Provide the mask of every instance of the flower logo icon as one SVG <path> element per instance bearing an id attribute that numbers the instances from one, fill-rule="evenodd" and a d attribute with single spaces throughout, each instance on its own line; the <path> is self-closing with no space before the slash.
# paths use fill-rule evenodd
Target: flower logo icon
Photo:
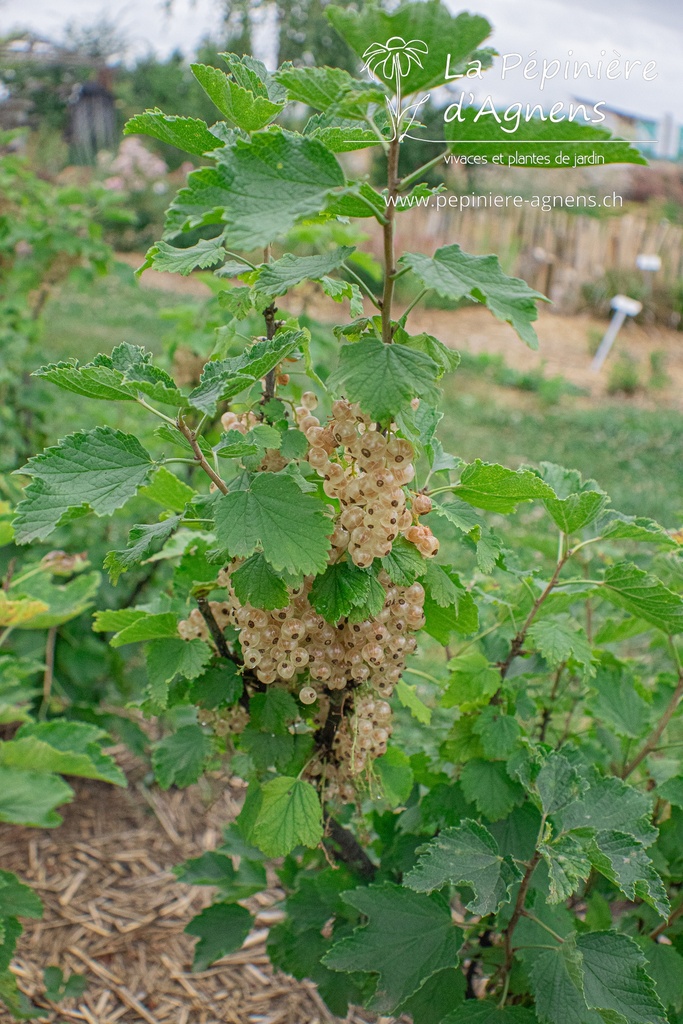
<path id="1" fill-rule="evenodd" d="M 412 110 L 414 111 L 408 127 L 410 127 L 417 111 L 427 98 L 402 111 L 402 93 L 401 80 L 407 76 L 414 65 L 423 68 L 421 57 L 426 55 L 429 49 L 427 43 L 420 39 L 413 39 L 406 41 L 402 36 L 392 36 L 384 43 L 371 43 L 363 53 L 364 68 L 377 75 L 394 81 L 395 99 L 393 104 L 387 97 L 388 111 L 394 127 L 395 136 L 398 136 L 402 119 Z"/>
<path id="2" fill-rule="evenodd" d="M 380 73 L 383 77 L 396 80 L 408 76 L 413 64 L 423 67 L 420 56 L 428 54 L 428 46 L 423 40 L 415 39 L 406 42 L 401 36 L 392 36 L 384 44 L 374 43 L 367 47 L 363 55 L 367 68 L 375 73 Z"/>

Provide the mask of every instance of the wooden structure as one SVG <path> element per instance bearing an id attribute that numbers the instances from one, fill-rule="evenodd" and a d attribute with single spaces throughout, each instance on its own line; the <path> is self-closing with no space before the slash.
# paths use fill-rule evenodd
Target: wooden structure
<path id="1" fill-rule="evenodd" d="M 0 67 L 4 69 L 34 68 L 39 83 L 41 70 L 62 71 L 58 88 L 67 111 L 65 134 L 72 147 L 72 159 L 77 163 L 94 163 L 98 150 L 115 148 L 117 141 L 115 101 L 111 88 L 112 69 L 101 59 L 90 57 L 28 33 L 0 44 Z M 0 101 L 0 128 L 13 128 L 30 125 L 33 106 L 30 89 L 24 89 L 22 95 L 12 88 L 11 80 L 7 75 Z"/>

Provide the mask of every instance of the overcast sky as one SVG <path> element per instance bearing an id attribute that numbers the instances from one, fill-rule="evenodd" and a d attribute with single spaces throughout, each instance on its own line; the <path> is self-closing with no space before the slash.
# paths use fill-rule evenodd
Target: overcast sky
<path id="1" fill-rule="evenodd" d="M 541 94 L 536 83 L 525 81 L 519 69 L 503 83 L 497 70 L 488 73 L 486 86 L 499 101 L 550 102 L 576 95 L 656 118 L 669 111 L 680 125 L 683 121 L 683 0 L 483 0 L 466 4 L 448 0 L 454 10 L 463 8 L 484 13 L 495 26 L 492 42 L 501 53 L 519 52 L 526 58 L 530 51 L 547 60 L 567 58 L 567 50 L 573 49 L 575 58 L 596 63 L 603 48 L 609 61 L 616 49 L 623 59 L 657 62 L 658 78 L 645 83 L 640 76 L 612 81 L 550 82 Z M 173 0 L 173 13 L 166 14 L 162 0 L 108 0 L 106 6 L 98 0 L 0 0 L 0 34 L 22 25 L 49 37 L 58 37 L 69 19 L 87 25 L 104 15 L 117 22 L 130 41 L 131 52 L 139 53 L 152 49 L 163 56 L 178 48 L 189 54 L 204 35 L 219 32 L 219 0 Z"/>

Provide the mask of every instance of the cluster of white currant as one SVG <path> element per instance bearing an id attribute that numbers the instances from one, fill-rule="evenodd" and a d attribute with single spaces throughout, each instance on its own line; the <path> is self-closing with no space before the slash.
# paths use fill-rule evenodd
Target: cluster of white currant
<path id="1" fill-rule="evenodd" d="M 354 777 L 365 769 L 369 761 L 384 753 L 391 730 L 391 708 L 387 702 L 405 667 L 405 658 L 416 649 L 415 632 L 424 625 L 424 588 L 417 582 L 405 587 L 394 585 L 385 571 L 376 576 L 385 592 L 385 603 L 377 615 L 364 621 L 329 623 L 312 607 L 309 597 L 314 577 L 306 577 L 300 587 L 290 588 L 287 606 L 270 612 L 240 603 L 231 585 L 231 575 L 242 563 L 236 559 L 219 573 L 218 584 L 226 589 L 226 599 L 209 605 L 221 631 L 229 625 L 237 629 L 244 664 L 262 684 L 288 683 L 303 704 L 313 705 L 314 724 L 323 726 L 334 692 L 348 688 L 341 707 L 345 708 L 328 754 L 313 760 L 306 770 L 309 777 L 323 776 L 327 796 L 350 800 L 355 796 Z M 432 509 L 427 495 L 414 494 L 409 508 L 404 489 L 414 478 L 413 447 L 407 440 L 382 433 L 358 407 L 342 399 L 333 404 L 331 417 L 323 426 L 314 414 L 318 398 L 306 391 L 296 412 L 297 424 L 309 443 L 308 462 L 324 478 L 323 490 L 341 506 L 331 539 L 330 562 L 335 562 L 347 552 L 356 566 L 368 569 L 376 558 L 388 556 L 397 537 L 404 535 L 426 558 L 436 555 L 438 542 L 429 529 L 417 520 Z M 199 712 L 202 723 L 211 724 L 220 735 L 241 731 L 247 720 L 247 711 L 239 707 Z M 211 633 L 197 608 L 178 626 L 181 638 L 211 641 Z M 226 413 L 221 418 L 223 428 L 245 434 L 260 422 L 253 413 Z M 287 462 L 274 448 L 266 451 L 258 470 L 279 472 Z"/>
<path id="2" fill-rule="evenodd" d="M 216 735 L 223 737 L 239 734 L 243 732 L 249 721 L 248 711 L 240 703 L 228 707 L 209 710 L 198 708 L 198 721 L 200 725 L 211 727 Z"/>
<path id="3" fill-rule="evenodd" d="M 313 703 L 322 690 L 343 690 L 349 683 L 357 685 L 368 682 L 381 696 L 390 696 L 404 669 L 406 656 L 415 650 L 416 641 L 412 633 L 424 624 L 423 606 L 425 589 L 418 582 L 408 587 L 394 587 L 386 574 L 380 572 L 379 579 L 386 591 L 384 606 L 376 617 L 359 622 L 340 621 L 337 625 L 331 625 L 311 607 L 308 599 L 313 577 L 306 578 L 302 586 L 290 591 L 290 603 L 284 608 L 269 612 L 240 604 L 229 589 L 230 600 L 220 604 L 218 609 L 231 609 L 226 619 L 238 629 L 244 664 L 262 683 L 269 684 L 278 680 L 289 681 L 305 672 L 312 682 L 299 693 L 303 703 Z M 230 574 L 236 564 L 221 572 L 218 582 L 230 589 Z"/>
<path id="4" fill-rule="evenodd" d="M 312 779 L 322 778 L 325 789 L 325 798 L 329 800 L 337 797 L 344 801 L 354 800 L 356 789 L 354 779 L 365 770 L 369 762 L 385 753 L 392 730 L 392 710 L 387 701 L 375 699 L 371 694 L 356 694 L 352 714 L 343 718 L 333 740 L 334 759 L 330 761 L 316 757 L 307 766 L 305 776 Z"/>
<path id="5" fill-rule="evenodd" d="M 438 552 L 438 542 L 427 526 L 414 526 L 413 513 L 408 509 L 403 487 L 411 482 L 415 475 L 413 446 L 405 439 L 384 436 L 358 406 L 342 399 L 333 403 L 331 417 L 324 427 L 314 413 L 318 400 L 313 392 L 305 392 L 296 413 L 297 423 L 309 442 L 308 461 L 324 479 L 323 489 L 328 496 L 339 501 L 342 510 L 331 539 L 336 551 L 348 550 L 355 565 L 366 569 L 375 558 L 388 555 L 397 536 L 402 532 L 428 558 Z"/>

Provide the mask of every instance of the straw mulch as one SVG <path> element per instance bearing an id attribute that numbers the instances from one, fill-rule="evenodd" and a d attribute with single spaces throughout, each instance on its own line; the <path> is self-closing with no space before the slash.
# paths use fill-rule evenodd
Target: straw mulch
<path id="1" fill-rule="evenodd" d="M 131 782 L 128 791 L 95 782 L 75 783 L 76 800 L 64 810 L 64 824 L 53 831 L 0 826 L 0 864 L 32 885 L 44 902 L 43 920 L 27 922 L 13 965 L 20 986 L 45 1012 L 44 1020 L 59 1024 L 166 1024 L 331 1024 L 335 1021 L 312 986 L 272 972 L 264 947 L 268 928 L 282 916 L 274 906 L 282 896 L 273 874 L 271 889 L 249 901 L 256 915 L 255 928 L 241 949 L 202 973 L 191 973 L 193 939 L 183 934 L 184 925 L 210 901 L 211 891 L 178 883 L 170 868 L 221 843 L 221 827 L 236 816 L 244 792 L 240 782 L 212 779 L 182 791 L 161 792 L 144 786 L 144 770 L 124 752 L 116 752 Z M 88 986 L 83 996 L 54 1005 L 45 998 L 42 971 L 48 965 L 60 966 L 66 977 L 73 972 L 87 976 Z M 355 1011 L 346 1020 L 358 1024 L 371 1019 Z M 9 1024 L 14 1019 L 0 1008 L 0 1024 Z"/>

